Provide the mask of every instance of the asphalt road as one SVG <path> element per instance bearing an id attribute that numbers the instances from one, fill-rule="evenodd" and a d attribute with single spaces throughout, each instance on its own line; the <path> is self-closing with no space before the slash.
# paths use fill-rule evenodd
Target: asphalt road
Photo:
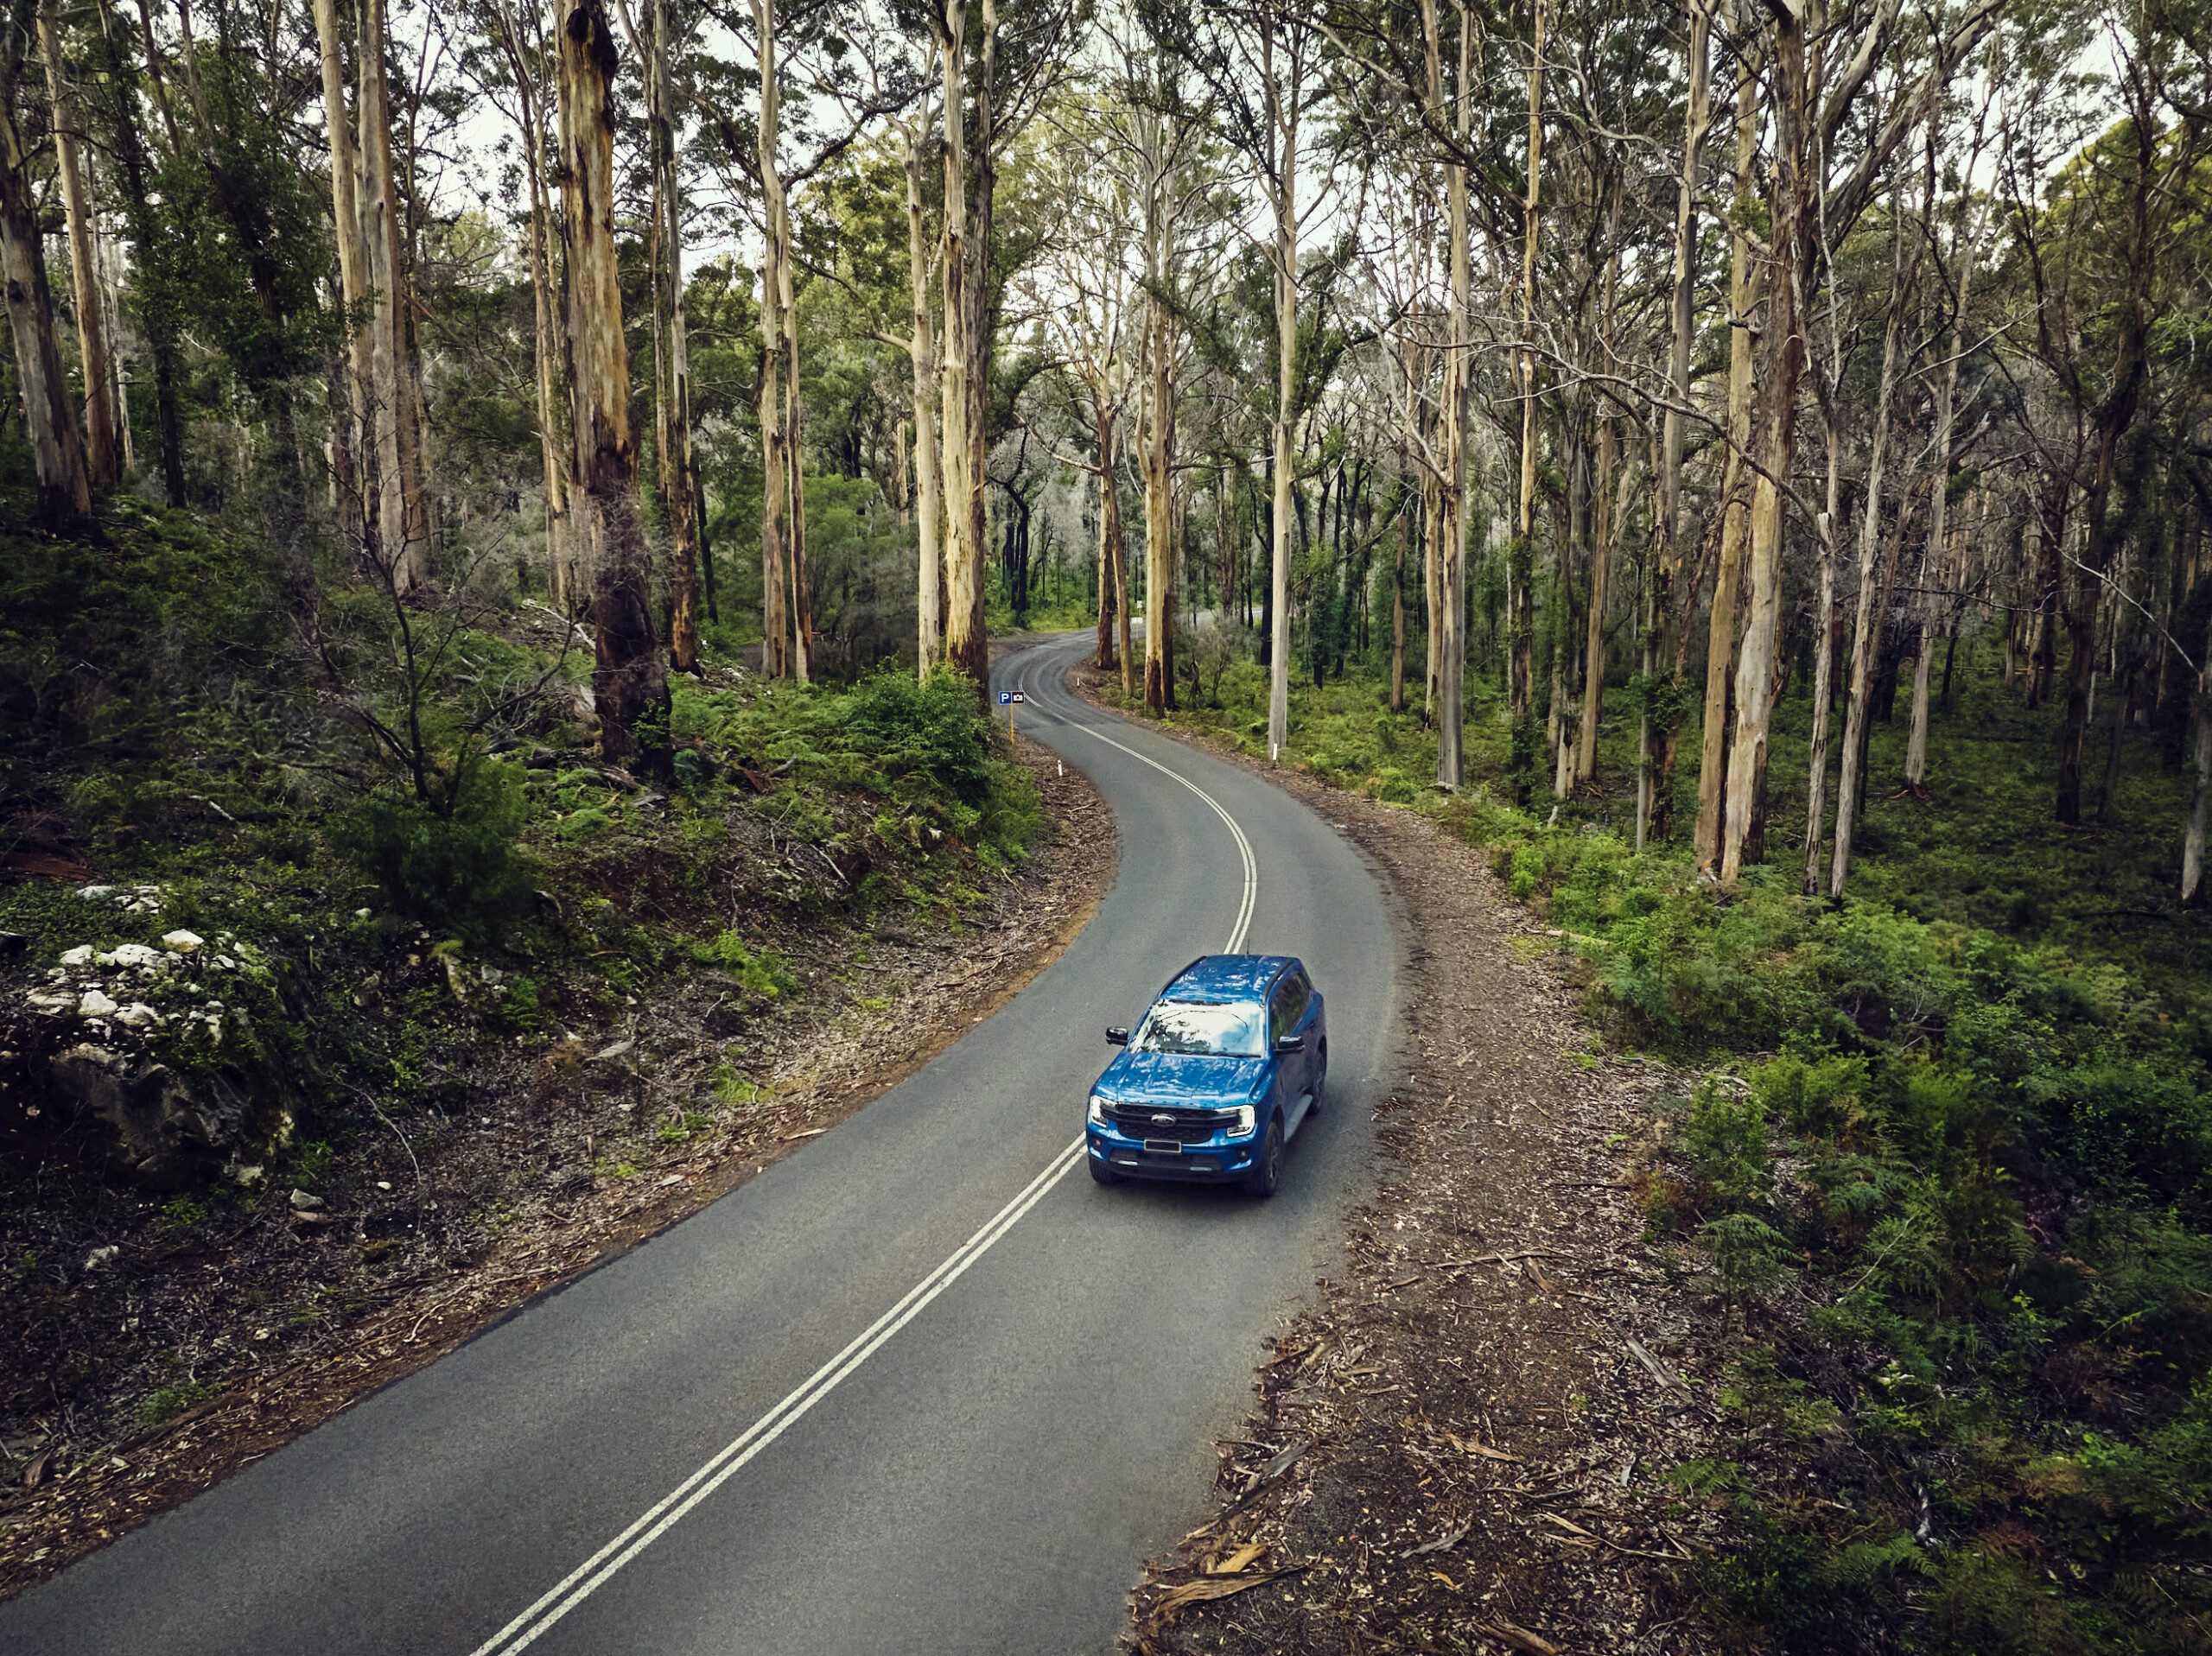
<path id="1" fill-rule="evenodd" d="M 1334 1254 L 1336 1215 L 1364 1176 L 1376 1082 L 1393 1025 L 1396 944 L 1377 886 L 1345 838 L 1264 780 L 1077 703 L 1061 686 L 1081 637 L 1015 651 L 998 665 L 999 685 L 1025 689 L 1020 726 L 1092 776 L 1116 813 L 1122 863 L 1096 917 L 1055 964 L 941 1056 L 828 1133 L 705 1209 L 0 1610 L 0 1653 L 226 1656 L 416 1653 L 454 1656 L 861 1653 L 1102 1653 L 1112 1650 L 1140 1564 L 1199 1520 L 1215 1468 L 1213 1442 L 1236 1431 L 1262 1341 Z M 1174 970 L 1229 945 L 1302 955 L 1330 1006 L 1330 1096 L 1292 1143 L 1279 1196 L 1259 1204 L 1226 1190 L 1091 1184 L 1073 1152 L 1085 1090 L 1108 1057 L 1102 1026 L 1130 1023 Z"/>

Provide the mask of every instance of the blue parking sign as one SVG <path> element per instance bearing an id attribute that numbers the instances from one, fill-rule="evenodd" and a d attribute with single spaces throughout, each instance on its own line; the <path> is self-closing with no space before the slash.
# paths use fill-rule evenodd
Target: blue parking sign
<path id="1" fill-rule="evenodd" d="M 1011 692 L 1002 690 L 999 693 L 998 699 L 1001 705 L 1010 704 L 1013 699 Z"/>

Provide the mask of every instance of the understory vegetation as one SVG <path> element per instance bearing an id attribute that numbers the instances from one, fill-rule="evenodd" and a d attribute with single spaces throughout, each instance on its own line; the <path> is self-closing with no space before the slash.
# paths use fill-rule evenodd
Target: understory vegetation
<path id="1" fill-rule="evenodd" d="M 599 758 L 579 697 L 591 652 L 564 643 L 570 625 L 487 570 L 404 606 L 189 515 L 123 503 L 92 538 L 0 537 L 0 1230 L 17 1353 L 0 1388 L 0 1475 L 29 1422 L 74 1409 L 92 1431 L 106 1408 L 147 1425 L 191 1405 L 194 1364 L 220 1364 L 206 1347 L 162 1356 L 150 1299 L 218 1234 L 245 1234 L 290 1190 L 319 1196 L 360 1187 L 372 1231 L 361 1257 L 399 1281 L 442 1249 L 467 1257 L 496 1234 L 505 1196 L 438 1164 L 467 1162 L 523 1111 L 524 1171 L 534 1173 L 564 1115 L 638 1096 L 652 1107 L 595 1126 L 600 1177 L 629 1177 L 646 1145 L 752 1102 L 763 1083 L 757 1032 L 802 986 L 857 974 L 873 929 L 959 927 L 1045 827 L 1037 787 L 990 730 L 966 681 L 887 670 L 838 686 L 766 682 L 715 654 L 674 686 L 666 774 L 636 774 Z M 624 1076 L 579 1069 L 644 1019 L 723 1044 L 710 1083 L 667 1105 Z M 118 1249 L 147 1313 L 143 1336 L 79 1329 Z M 385 1216 L 368 1176 L 393 1164 L 416 1190 Z M 121 1092 L 76 1089 L 70 1064 L 91 1051 Z M 311 1296 L 310 1323 L 341 1312 Z"/>
<path id="2" fill-rule="evenodd" d="M 1293 691 L 1290 759 L 1337 784 L 1429 810 L 1485 849 L 1510 888 L 1582 961 L 1595 1020 L 1611 1044 L 1660 1053 L 1698 1075 L 1637 1177 L 1650 1232 L 1682 1260 L 1686 1289 L 1712 1292 L 1738 1337 L 1717 1396 L 1740 1428 L 1739 1458 L 1674 1468 L 1680 1499 L 1730 1507 L 1742 1545 L 1694 1566 L 1687 1584 L 1706 1623 L 1732 1647 L 2004 1653 L 2202 1649 L 2212 1602 L 2212 924 L 2164 900 L 2183 777 L 2145 734 L 2107 823 L 2088 831 L 2040 828 L 2013 796 L 2037 788 L 2037 717 L 1969 660 L 1936 726 L 1937 780 L 1924 796 L 1886 790 L 1904 733 L 1877 727 L 1856 893 L 1839 906 L 1800 897 L 1796 858 L 1778 846 L 1732 891 L 1696 879 L 1686 842 L 1631 850 L 1633 707 L 1605 724 L 1599 781 L 1554 810 L 1516 808 L 1495 686 L 1469 681 L 1469 790 L 1450 799 L 1428 787 L 1435 743 L 1416 713 L 1390 714 L 1386 685 L 1370 670 Z M 1171 716 L 1263 753 L 1265 670 L 1241 661 L 1224 670 L 1216 702 Z M 1777 821 L 1804 782 L 1775 771 Z"/>

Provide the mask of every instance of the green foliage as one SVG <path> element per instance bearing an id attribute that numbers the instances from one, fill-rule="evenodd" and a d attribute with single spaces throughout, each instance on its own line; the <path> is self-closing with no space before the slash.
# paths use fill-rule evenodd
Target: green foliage
<path id="1" fill-rule="evenodd" d="M 336 842 L 381 888 L 388 902 L 400 911 L 480 942 L 499 939 L 524 910 L 533 889 L 535 873 L 515 844 L 527 814 L 520 777 L 513 767 L 488 761 L 471 767 L 458 788 L 453 814 L 442 816 L 414 796 L 389 787 L 366 796 L 334 826 Z"/>
<path id="2" fill-rule="evenodd" d="M 1725 1083 L 1720 1077 L 1710 1076 L 1701 1080 L 1693 1098 L 1682 1138 L 1682 1146 L 1709 1203 L 1738 1211 L 1763 1197 L 1768 1186 L 1770 1159 L 1768 1120 L 1759 1100 L 1745 1089 Z"/>
<path id="3" fill-rule="evenodd" d="M 162 1386 L 148 1395 L 139 1405 L 139 1418 L 143 1425 L 158 1426 L 180 1417 L 200 1404 L 219 1395 L 221 1388 L 213 1382 L 183 1380 Z"/>
<path id="4" fill-rule="evenodd" d="M 702 963 L 716 966 L 728 971 L 747 992 L 772 999 L 791 993 L 798 982 L 785 956 L 772 949 L 754 949 L 734 930 L 725 930 L 708 942 L 692 946 L 692 957 Z"/>

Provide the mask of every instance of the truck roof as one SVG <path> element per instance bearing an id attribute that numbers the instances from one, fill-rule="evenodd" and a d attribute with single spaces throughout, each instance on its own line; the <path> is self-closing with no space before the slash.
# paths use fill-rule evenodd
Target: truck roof
<path id="1" fill-rule="evenodd" d="M 1274 981 L 1282 972 L 1299 964 L 1294 956 L 1239 954 L 1202 956 L 1180 971 L 1162 991 L 1161 999 L 1224 1000 L 1264 998 Z"/>

